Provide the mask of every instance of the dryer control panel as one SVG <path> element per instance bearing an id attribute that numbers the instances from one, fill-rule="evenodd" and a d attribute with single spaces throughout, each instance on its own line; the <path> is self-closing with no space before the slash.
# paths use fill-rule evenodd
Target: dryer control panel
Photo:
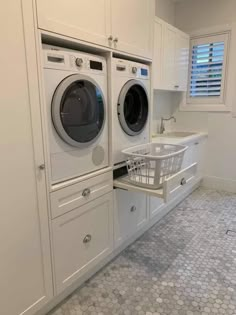
<path id="1" fill-rule="evenodd" d="M 113 69 L 117 74 L 124 75 L 134 78 L 141 79 L 148 79 L 150 78 L 150 74 L 149 67 L 148 65 L 138 63 L 130 61 L 119 59 L 114 58 L 115 62 L 113 63 L 114 65 L 114 69 Z"/>

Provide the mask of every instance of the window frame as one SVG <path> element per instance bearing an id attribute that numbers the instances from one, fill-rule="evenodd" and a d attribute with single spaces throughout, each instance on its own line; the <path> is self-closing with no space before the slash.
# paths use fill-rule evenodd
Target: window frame
<path id="1" fill-rule="evenodd" d="M 187 97 L 187 101 L 186 101 L 189 106 L 197 104 L 198 105 L 215 104 L 221 104 L 221 105 L 225 103 L 225 87 L 227 83 L 227 71 L 228 53 L 229 33 L 225 33 L 223 34 L 218 34 L 192 38 L 190 40 L 190 49 L 191 53 L 188 72 L 188 78 Z M 203 97 L 195 98 L 190 96 L 190 89 L 192 73 L 192 66 L 193 56 L 192 51 L 194 46 L 198 45 L 202 45 L 211 43 L 215 43 L 218 42 L 224 42 L 224 53 L 222 73 L 221 81 L 221 85 L 220 96 L 214 97 Z"/>
<path id="2" fill-rule="evenodd" d="M 236 23 L 232 23 L 221 26 L 217 26 L 206 29 L 201 29 L 197 31 L 190 33 L 190 40 L 198 38 L 220 35 L 228 34 L 227 49 L 227 53 L 225 61 L 225 68 L 224 91 L 224 99 L 222 103 L 211 102 L 201 103 L 189 103 L 187 102 L 189 90 L 189 78 L 188 81 L 188 90 L 180 96 L 180 103 L 179 109 L 180 111 L 213 112 L 232 112 L 233 116 L 236 117 L 236 104 L 234 104 L 236 97 L 235 87 L 235 83 L 236 75 L 235 76 L 236 66 L 235 56 L 236 48 Z M 189 68 L 191 65 L 189 62 Z M 188 75 L 191 73 L 188 71 Z M 192 56 L 190 56 L 191 61 Z M 190 48 L 191 51 L 191 45 Z"/>

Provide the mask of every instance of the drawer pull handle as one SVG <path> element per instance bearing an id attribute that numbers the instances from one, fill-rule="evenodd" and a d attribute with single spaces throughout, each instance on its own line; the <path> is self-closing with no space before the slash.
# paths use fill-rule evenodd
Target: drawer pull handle
<path id="1" fill-rule="evenodd" d="M 182 186 L 186 184 L 187 182 L 185 178 L 182 178 L 180 183 Z"/>
<path id="2" fill-rule="evenodd" d="M 90 234 L 88 234 L 84 237 L 83 242 L 83 243 L 87 244 L 88 243 L 91 241 L 92 237 Z"/>
<path id="3" fill-rule="evenodd" d="M 136 210 L 136 206 L 132 206 L 130 210 L 130 212 L 135 212 Z"/>
<path id="4" fill-rule="evenodd" d="M 82 195 L 84 197 L 88 197 L 89 196 L 91 192 L 89 188 L 87 188 L 83 190 Z"/>

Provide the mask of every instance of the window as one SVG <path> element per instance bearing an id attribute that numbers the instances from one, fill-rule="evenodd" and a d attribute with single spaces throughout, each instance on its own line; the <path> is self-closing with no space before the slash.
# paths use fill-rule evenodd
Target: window
<path id="1" fill-rule="evenodd" d="M 192 105 L 201 105 L 201 107 L 205 105 L 223 105 L 225 101 L 225 97 L 224 93 L 225 89 L 227 57 L 228 39 L 229 33 L 224 34 L 192 38 L 190 47 L 191 55 L 189 74 L 188 92 L 187 97 L 187 104 Z"/>

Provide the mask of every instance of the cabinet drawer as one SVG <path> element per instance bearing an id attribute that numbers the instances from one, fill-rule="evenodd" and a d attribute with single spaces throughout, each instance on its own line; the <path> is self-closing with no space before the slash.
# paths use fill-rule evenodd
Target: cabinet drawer
<path id="1" fill-rule="evenodd" d="M 93 201 L 62 216 L 57 218 L 52 221 L 54 267 L 56 292 L 59 293 L 95 265 L 112 251 L 113 245 L 113 222 L 112 199 L 112 192 L 111 192 Z"/>
<path id="2" fill-rule="evenodd" d="M 113 173 L 109 172 L 84 181 L 79 183 L 62 189 L 51 193 L 51 215 L 53 219 L 68 212 L 74 209 L 107 193 L 112 190 L 113 186 L 112 178 L 112 174 Z"/>
<path id="3" fill-rule="evenodd" d="M 184 169 L 167 179 L 164 183 L 162 189 L 153 189 L 140 187 L 133 184 L 129 181 L 127 176 L 122 177 L 114 180 L 113 185 L 114 187 L 129 191 L 145 193 L 148 195 L 160 198 L 163 198 L 165 202 L 167 202 L 175 197 L 179 194 L 184 190 L 194 184 L 195 181 L 198 180 L 197 176 L 197 163 L 195 163 Z"/>
<path id="4" fill-rule="evenodd" d="M 195 163 L 190 166 L 186 168 L 169 178 L 164 182 L 163 188 L 164 200 L 167 201 L 174 198 L 181 193 L 182 189 L 183 190 L 191 184 L 195 178 L 197 171 L 197 163 Z"/>

